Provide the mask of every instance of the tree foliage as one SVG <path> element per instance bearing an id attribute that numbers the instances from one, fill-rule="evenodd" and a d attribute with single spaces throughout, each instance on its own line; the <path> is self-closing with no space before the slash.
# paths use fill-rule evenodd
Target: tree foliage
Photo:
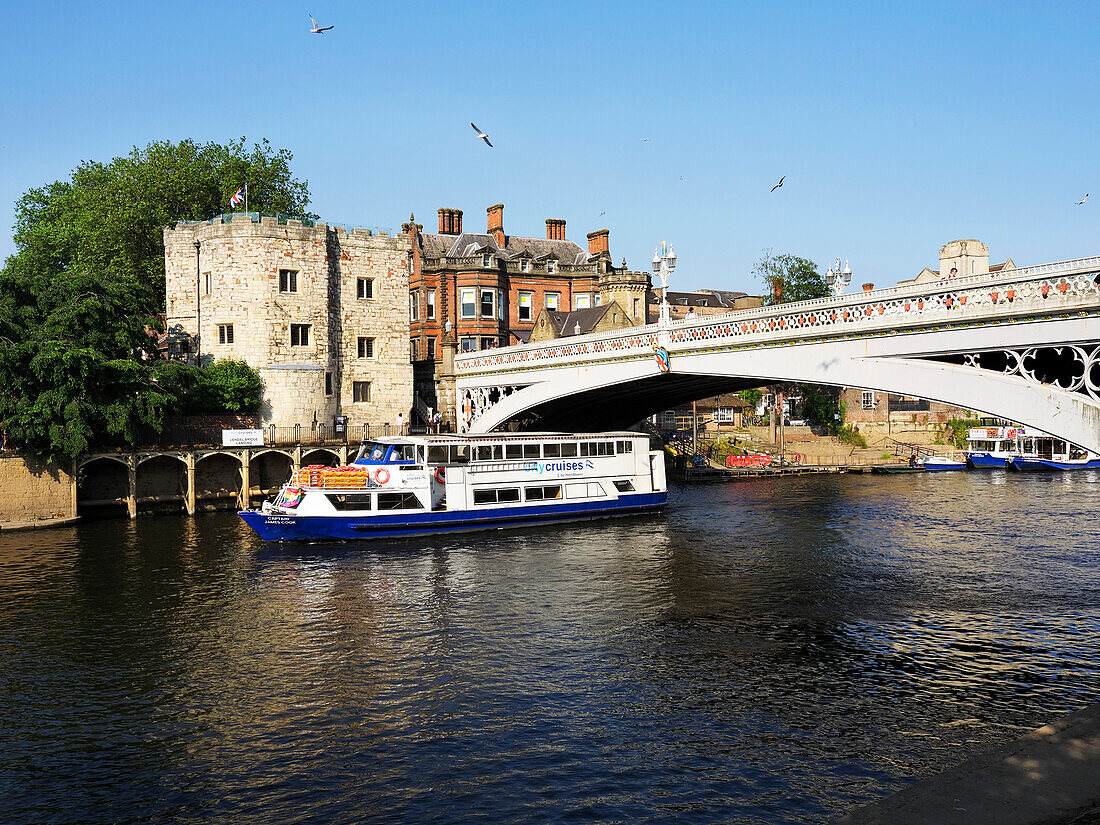
<path id="1" fill-rule="evenodd" d="M 272 149 L 267 140 L 246 151 L 243 139 L 228 144 L 160 141 L 107 162 L 83 161 L 67 179 L 29 190 L 16 202 L 15 252 L 0 271 L 0 425 L 14 444 L 41 458 L 72 458 L 96 446 L 131 445 L 159 430 L 166 412 L 191 405 L 236 410 L 255 406 L 257 381 L 238 367 L 220 367 L 211 381 L 197 381 L 206 400 L 186 400 L 175 394 L 172 383 L 159 384 L 147 353 L 152 351 L 165 301 L 163 227 L 182 219 L 205 219 L 224 210 L 232 193 L 248 182 L 250 208 L 308 219 L 308 184 L 291 177 L 289 151 Z"/>
<path id="2" fill-rule="evenodd" d="M 753 271 L 763 282 L 765 289 L 763 303 L 767 305 L 813 299 L 827 296 L 829 291 L 823 277 L 819 272 L 815 263 L 803 258 L 785 253 L 776 255 L 769 249 L 764 251 L 763 256 L 754 266 Z"/>

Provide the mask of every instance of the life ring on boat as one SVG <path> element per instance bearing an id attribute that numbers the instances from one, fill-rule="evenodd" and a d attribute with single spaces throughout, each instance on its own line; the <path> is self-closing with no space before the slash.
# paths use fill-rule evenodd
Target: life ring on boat
<path id="1" fill-rule="evenodd" d="M 375 479 L 376 483 L 383 485 L 387 483 L 390 478 L 390 474 L 388 470 L 383 467 L 376 470 Z"/>
<path id="2" fill-rule="evenodd" d="M 792 457 L 792 463 L 801 463 L 803 459 L 802 453 L 795 453 Z"/>
<path id="3" fill-rule="evenodd" d="M 441 484 L 445 483 L 445 467 L 437 467 L 434 472 L 434 477 L 436 481 Z"/>

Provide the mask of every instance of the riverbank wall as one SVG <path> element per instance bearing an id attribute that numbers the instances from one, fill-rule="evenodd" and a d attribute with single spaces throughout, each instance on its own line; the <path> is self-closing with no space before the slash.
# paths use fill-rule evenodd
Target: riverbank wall
<path id="1" fill-rule="evenodd" d="M 0 456 L 0 530 L 34 527 L 70 521 L 76 517 L 77 497 L 77 485 L 73 473 L 54 464 L 38 464 L 19 455 Z"/>

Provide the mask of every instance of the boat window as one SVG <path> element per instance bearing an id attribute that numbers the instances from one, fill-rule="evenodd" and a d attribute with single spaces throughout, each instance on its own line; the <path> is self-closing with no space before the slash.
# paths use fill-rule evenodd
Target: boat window
<path id="1" fill-rule="evenodd" d="M 519 502 L 519 487 L 515 488 L 482 489 L 474 491 L 474 505 L 484 505 L 502 503 Z"/>
<path id="2" fill-rule="evenodd" d="M 403 492 L 401 493 L 378 493 L 378 511 L 386 510 L 418 509 L 422 507 L 421 503 L 415 493 L 409 492 Z"/>
<path id="3" fill-rule="evenodd" d="M 523 444 L 523 457 L 526 459 L 536 459 L 540 458 L 540 446 L 537 442 L 533 444 Z"/>
<path id="4" fill-rule="evenodd" d="M 414 462 L 416 458 L 416 447 L 412 444 L 398 444 L 394 446 L 389 458 L 389 462 L 396 462 L 403 461 Z"/>
<path id="5" fill-rule="evenodd" d="M 470 460 L 470 448 L 468 444 L 451 445 L 451 463 L 468 463 Z"/>
<path id="6" fill-rule="evenodd" d="M 478 445 L 475 449 L 475 461 L 490 461 L 503 459 L 503 445 L 499 444 L 491 445 Z"/>
<path id="7" fill-rule="evenodd" d="M 549 485 L 543 486 L 529 487 L 525 488 L 525 497 L 527 501 L 536 501 L 558 499 L 562 498 L 562 489 L 560 485 Z"/>
<path id="8" fill-rule="evenodd" d="M 428 463 L 433 464 L 444 464 L 448 463 L 449 455 L 448 447 L 445 445 L 431 445 L 428 449 Z"/>
<path id="9" fill-rule="evenodd" d="M 523 457 L 523 445 L 519 444 L 508 444 L 505 448 L 505 455 L 507 459 L 519 459 Z"/>
<path id="10" fill-rule="evenodd" d="M 566 492 L 567 498 L 574 499 L 581 498 L 585 498 L 588 496 L 586 483 L 571 483 L 566 485 Z"/>
<path id="11" fill-rule="evenodd" d="M 579 455 L 583 457 L 590 455 L 591 444 L 587 442 L 579 443 Z"/>
<path id="12" fill-rule="evenodd" d="M 375 442 L 367 442 L 362 447 L 360 453 L 360 457 L 373 461 L 380 461 L 384 457 L 386 448 L 385 445 L 379 444 Z"/>
<path id="13" fill-rule="evenodd" d="M 601 497 L 605 495 L 605 492 L 601 484 L 594 482 L 588 482 L 587 487 L 588 497 Z"/>
<path id="14" fill-rule="evenodd" d="M 556 458 L 561 456 L 561 445 L 557 443 L 547 443 L 543 445 L 543 455 L 547 458 Z"/>
<path id="15" fill-rule="evenodd" d="M 371 510 L 371 496 L 368 492 L 368 494 L 326 494 L 335 509 L 340 511 L 349 510 Z"/>
<path id="16" fill-rule="evenodd" d="M 616 444 L 616 449 L 618 453 L 632 453 L 632 441 L 617 441 Z"/>
<path id="17" fill-rule="evenodd" d="M 570 442 L 572 443 L 563 443 L 561 446 L 561 457 L 575 457 L 578 453 L 578 444 Z"/>
<path id="18" fill-rule="evenodd" d="M 635 489 L 631 481 L 627 480 L 615 480 L 614 485 L 619 492 L 633 492 Z"/>
<path id="19" fill-rule="evenodd" d="M 597 445 L 597 455 L 603 456 L 608 455 L 615 455 L 614 442 L 599 442 Z"/>

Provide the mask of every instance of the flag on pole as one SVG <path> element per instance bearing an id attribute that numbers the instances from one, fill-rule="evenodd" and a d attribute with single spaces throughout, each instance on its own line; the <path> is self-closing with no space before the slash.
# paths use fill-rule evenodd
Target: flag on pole
<path id="1" fill-rule="evenodd" d="M 230 206 L 235 207 L 245 203 L 244 188 L 239 188 L 230 200 Z"/>

